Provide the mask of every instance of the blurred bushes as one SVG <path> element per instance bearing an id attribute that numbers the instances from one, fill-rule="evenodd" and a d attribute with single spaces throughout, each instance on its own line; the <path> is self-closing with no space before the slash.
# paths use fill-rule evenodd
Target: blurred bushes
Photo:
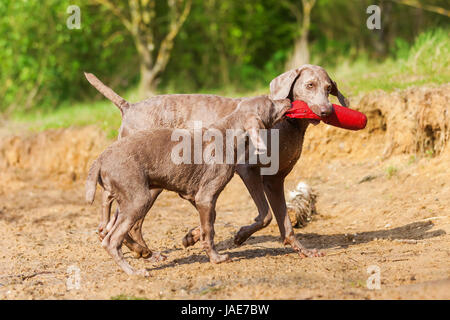
<path id="1" fill-rule="evenodd" d="M 138 82 L 139 66 L 133 41 L 117 18 L 101 6 L 95 5 L 89 0 L 70 1 L 66 0 L 1 0 L 0 7 L 0 111 L 53 110 L 59 106 L 90 99 L 96 94 L 84 78 L 83 71 L 94 72 L 106 83 L 121 93 Z M 217 0 L 194 0 L 192 11 L 176 40 L 169 65 L 163 73 L 159 85 L 159 92 L 198 92 L 226 90 L 231 87 L 233 92 L 243 92 L 267 85 L 271 78 L 284 71 L 284 65 L 298 32 L 293 15 L 276 0 L 251 1 Z M 411 73 L 437 72 L 448 67 L 448 17 L 397 4 L 391 1 L 380 1 L 383 29 L 371 31 L 366 28 L 367 15 L 365 10 L 371 1 L 318 0 L 312 14 L 312 28 L 310 34 L 310 47 L 312 63 L 320 64 L 328 68 L 338 68 L 345 62 L 358 60 L 367 62 L 387 59 L 398 59 L 404 69 Z M 67 7 L 73 4 L 80 5 L 82 30 L 70 30 L 66 28 Z M 442 29 L 425 33 L 412 44 L 415 37 L 425 30 L 437 27 Z M 434 0 L 434 4 L 445 7 L 446 1 Z"/>
<path id="2" fill-rule="evenodd" d="M 87 94 L 88 85 L 83 76 L 84 69 L 102 73 L 102 78 L 118 87 L 127 87 L 132 81 L 137 81 L 136 70 L 130 62 L 135 58 L 133 46 L 120 23 L 99 7 L 88 6 L 82 0 L 81 9 L 82 28 L 70 30 L 66 27 L 66 21 L 69 16 L 65 10 L 74 2 L 67 0 L 45 0 L 41 1 L 11 0 L 1 0 L 0 5 L 0 98 L 0 110 L 10 110 L 15 109 L 26 110 L 32 108 L 47 109 L 54 108 L 64 101 L 73 101 L 83 99 L 93 93 Z"/>

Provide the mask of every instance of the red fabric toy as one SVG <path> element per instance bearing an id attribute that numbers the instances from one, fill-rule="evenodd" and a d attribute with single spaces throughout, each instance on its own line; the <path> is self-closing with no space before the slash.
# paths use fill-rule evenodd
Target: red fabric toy
<path id="1" fill-rule="evenodd" d="M 286 114 L 287 117 L 294 118 L 308 119 L 321 120 L 327 124 L 345 129 L 354 130 L 359 130 L 364 129 L 367 123 L 367 117 L 362 113 L 352 109 L 345 107 L 339 105 L 333 104 L 333 113 L 326 117 L 321 117 L 316 115 L 308 106 L 304 101 L 297 100 L 292 103 L 292 107 Z"/>

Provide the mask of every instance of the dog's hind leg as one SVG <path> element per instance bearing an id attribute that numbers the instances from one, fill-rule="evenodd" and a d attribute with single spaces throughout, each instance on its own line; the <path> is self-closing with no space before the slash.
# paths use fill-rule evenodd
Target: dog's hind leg
<path id="1" fill-rule="evenodd" d="M 124 239 L 124 243 L 129 249 L 135 253 L 135 258 L 143 258 L 150 262 L 159 262 L 163 261 L 167 259 L 167 257 L 160 252 L 153 252 L 149 249 L 145 247 L 142 246 L 127 234 Z"/>
<path id="2" fill-rule="evenodd" d="M 109 232 L 113 227 L 115 223 L 117 220 L 119 213 L 119 208 L 116 208 L 116 210 L 113 216 L 111 217 L 110 218 L 105 228 L 105 232 L 104 230 L 105 235 L 109 233 Z"/>
<path id="3" fill-rule="evenodd" d="M 114 224 L 105 237 L 102 242 L 102 246 L 111 256 L 124 272 L 130 275 L 142 275 L 147 276 L 148 272 L 145 270 L 134 270 L 124 258 L 121 248 L 124 241 L 128 233 L 137 220 L 143 218 L 149 209 L 149 204 L 148 193 L 142 192 L 143 193 L 133 195 L 133 202 L 121 203 L 120 206 L 121 209 Z"/>
<path id="4" fill-rule="evenodd" d="M 146 254 L 148 254 L 146 255 L 151 257 L 152 253 L 150 250 L 150 254 L 146 253 L 147 249 L 141 246 L 140 244 L 135 241 L 127 234 L 125 238 L 123 243 L 132 251 L 136 253 L 138 258 Z M 113 217 L 109 220 L 107 225 L 99 235 L 100 235 L 100 239 L 103 240 L 107 234 L 111 231 L 114 226 L 114 224 L 118 221 L 118 217 L 120 213 L 119 208 L 117 208 L 115 212 Z"/>
<path id="5" fill-rule="evenodd" d="M 245 185 L 258 209 L 258 215 L 255 219 L 253 224 L 241 227 L 234 239 L 235 245 L 240 245 L 244 242 L 254 233 L 268 226 L 272 219 L 272 213 L 264 193 L 264 188 L 262 178 L 260 174 L 260 168 L 254 168 L 246 166 L 238 167 L 237 172 L 241 178 Z"/>
<path id="6" fill-rule="evenodd" d="M 186 248 L 190 246 L 192 246 L 200 240 L 200 228 L 199 226 L 189 230 L 187 234 L 183 237 L 182 242 L 183 246 Z"/>
<path id="7" fill-rule="evenodd" d="M 190 229 L 187 234 L 183 237 L 182 242 L 183 246 L 186 248 L 190 246 L 192 246 L 197 243 L 200 239 L 201 232 L 200 231 L 200 226 L 197 226 L 197 227 Z M 188 200 L 189 200 L 192 205 L 196 208 L 197 208 L 195 202 L 195 201 L 187 199 Z"/>
<path id="8" fill-rule="evenodd" d="M 104 190 L 102 196 L 102 216 L 101 221 L 98 227 L 98 232 L 100 240 L 103 240 L 107 233 L 107 227 L 108 223 L 110 220 L 110 216 L 112 203 L 114 199 L 112 197 L 110 192 L 106 190 Z"/>
<path id="9" fill-rule="evenodd" d="M 145 216 L 143 218 L 139 219 L 131 229 L 126 238 L 126 242 L 125 243 L 129 249 L 135 252 L 137 258 L 143 257 L 141 258 L 157 261 L 165 260 L 165 256 L 157 252 L 152 252 L 148 247 L 143 237 L 142 232 L 142 228 Z M 162 191 L 162 189 L 150 189 L 150 208 L 151 208 L 159 195 Z M 138 244 L 139 246 L 132 244 L 133 242 Z"/>

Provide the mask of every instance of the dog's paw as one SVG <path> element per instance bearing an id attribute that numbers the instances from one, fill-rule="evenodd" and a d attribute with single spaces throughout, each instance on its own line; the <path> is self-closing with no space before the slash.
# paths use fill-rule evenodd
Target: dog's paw
<path id="1" fill-rule="evenodd" d="M 145 269 L 141 269 L 133 271 L 132 275 L 136 276 L 145 277 L 149 277 L 150 275 L 150 273 Z"/>
<path id="2" fill-rule="evenodd" d="M 298 253 L 301 258 L 314 257 L 321 257 L 325 256 L 325 253 L 316 249 L 309 250 L 307 249 L 300 249 L 298 252 Z"/>
<path id="3" fill-rule="evenodd" d="M 195 229 L 191 229 L 184 237 L 183 236 L 182 243 L 185 248 L 195 245 L 198 241 L 200 236 L 200 232 L 199 228 L 193 228 Z"/>
<path id="4" fill-rule="evenodd" d="M 230 262 L 232 261 L 229 255 L 228 254 L 224 254 L 222 255 L 218 254 L 210 257 L 210 262 L 216 264 L 217 264 L 225 262 Z"/>
<path id="5" fill-rule="evenodd" d="M 164 255 L 160 252 L 153 252 L 152 255 L 147 258 L 144 259 L 149 262 L 156 263 L 161 262 L 167 260 L 167 256 Z"/>

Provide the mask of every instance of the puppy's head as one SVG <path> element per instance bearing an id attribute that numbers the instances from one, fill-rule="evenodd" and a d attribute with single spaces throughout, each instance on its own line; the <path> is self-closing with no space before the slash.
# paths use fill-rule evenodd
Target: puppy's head
<path id="1" fill-rule="evenodd" d="M 277 123 L 283 119 L 286 113 L 291 107 L 291 103 L 289 99 L 285 99 L 273 100 L 265 96 L 261 96 L 245 100 L 241 103 L 240 110 L 244 112 L 246 118 L 255 117 L 262 123 L 260 129 L 270 129 Z"/>
<path id="2" fill-rule="evenodd" d="M 291 101 L 288 99 L 270 100 L 272 99 L 267 98 L 265 103 L 267 108 L 262 108 L 262 110 L 258 111 L 262 120 L 265 125 L 266 129 L 272 128 L 275 124 L 284 119 L 286 113 L 291 107 Z"/>
<path id="3" fill-rule="evenodd" d="M 267 148 L 259 134 L 259 129 L 270 129 L 278 122 L 283 119 L 286 113 L 291 107 L 291 103 L 289 99 L 272 100 L 266 97 L 257 97 L 241 102 L 240 111 L 244 113 L 242 115 L 245 119 L 244 130 L 248 132 L 250 138 L 257 150 L 264 152 Z"/>

